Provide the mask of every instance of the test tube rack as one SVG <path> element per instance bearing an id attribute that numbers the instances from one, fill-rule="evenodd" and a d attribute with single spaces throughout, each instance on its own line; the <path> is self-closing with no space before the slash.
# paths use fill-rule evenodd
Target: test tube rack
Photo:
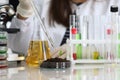
<path id="1" fill-rule="evenodd" d="M 72 34 L 72 30 L 73 26 L 70 26 L 70 40 L 69 38 L 68 42 L 70 46 L 70 51 L 67 52 L 70 52 L 70 57 L 68 54 L 68 56 L 73 64 L 76 63 L 120 63 L 120 51 L 119 53 L 120 47 L 120 38 L 119 34 L 120 30 L 119 28 L 120 24 L 120 17 L 118 16 L 116 20 L 116 23 L 109 23 L 110 21 L 110 17 L 108 16 L 79 16 L 79 24 L 80 24 L 78 28 L 79 28 L 81 34 L 80 39 L 74 37 L 76 36 Z M 79 49 L 78 51 L 76 48 L 79 44 L 82 47 L 78 47 Z M 85 20 L 87 20 L 87 24 L 88 23 L 87 25 Z M 86 19 L 84 19 L 85 17 Z M 109 34 L 110 32 L 110 36 Z"/>

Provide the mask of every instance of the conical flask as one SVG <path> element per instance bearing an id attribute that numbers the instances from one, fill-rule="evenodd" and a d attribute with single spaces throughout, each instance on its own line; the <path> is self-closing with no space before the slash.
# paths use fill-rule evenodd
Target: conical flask
<path id="1" fill-rule="evenodd" d="M 42 29 L 38 30 L 37 30 L 36 34 L 35 32 L 33 38 L 30 42 L 28 50 L 28 54 L 26 58 L 26 62 L 28 66 L 35 67 L 41 66 L 39 65 L 45 60 L 51 58 L 50 49 L 48 43 L 48 41 L 44 38 L 45 36 L 44 37 Z"/>

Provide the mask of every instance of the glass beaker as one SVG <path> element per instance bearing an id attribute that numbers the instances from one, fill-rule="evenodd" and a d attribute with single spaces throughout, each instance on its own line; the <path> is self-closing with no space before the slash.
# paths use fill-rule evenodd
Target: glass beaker
<path id="1" fill-rule="evenodd" d="M 26 62 L 28 66 L 38 67 L 45 59 L 46 56 L 46 60 L 47 59 L 51 58 L 50 51 L 50 49 L 48 45 L 48 41 L 37 40 L 35 41 L 31 41 L 28 49 L 28 54 L 26 58 Z"/>

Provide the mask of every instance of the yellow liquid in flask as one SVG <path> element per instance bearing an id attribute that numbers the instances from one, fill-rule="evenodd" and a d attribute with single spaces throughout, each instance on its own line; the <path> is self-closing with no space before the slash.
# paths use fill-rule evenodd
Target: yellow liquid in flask
<path id="1" fill-rule="evenodd" d="M 51 58 L 50 51 L 50 47 L 49 49 L 48 42 L 46 41 L 31 41 L 29 46 L 28 53 L 28 54 L 26 58 L 26 62 L 28 66 L 38 67 L 44 60 L 44 51 L 45 50 L 46 57 L 47 59 Z M 43 48 L 43 43 L 44 45 L 44 49 Z"/>

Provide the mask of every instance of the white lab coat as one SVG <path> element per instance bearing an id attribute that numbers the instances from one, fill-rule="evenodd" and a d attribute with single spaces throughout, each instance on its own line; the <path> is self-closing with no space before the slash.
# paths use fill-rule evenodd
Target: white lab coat
<path id="1" fill-rule="evenodd" d="M 33 39 L 33 35 L 35 39 L 35 34 L 38 28 L 39 26 L 40 28 L 39 22 L 37 18 L 38 17 L 32 16 L 30 17 L 26 20 L 20 20 L 15 17 L 12 21 L 11 28 L 20 28 L 21 31 L 16 34 L 9 34 L 8 37 L 8 45 L 13 51 L 21 53 L 27 53 L 27 51 L 29 44 L 30 40 Z M 102 15 L 109 14 L 110 9 L 110 5 L 114 5 L 113 4 L 120 6 L 119 3 L 120 1 L 118 0 L 97 0 L 99 1 L 91 0 L 87 0 L 86 2 L 82 4 L 78 7 L 74 4 L 73 5 L 73 9 L 79 8 L 79 15 Z M 50 25 L 48 23 L 48 12 L 50 1 L 51 0 L 44 0 L 43 4 L 39 7 L 41 8 L 40 13 L 42 19 L 44 19 L 45 26 L 47 27 L 48 31 L 48 32 L 52 38 L 55 44 L 56 48 L 59 47 L 65 33 L 66 29 L 63 25 L 55 23 L 54 27 L 50 27 Z M 46 39 L 45 37 L 44 35 L 44 39 Z M 40 0 L 35 0 L 38 1 Z M 38 5 L 40 4 L 35 4 Z"/>

